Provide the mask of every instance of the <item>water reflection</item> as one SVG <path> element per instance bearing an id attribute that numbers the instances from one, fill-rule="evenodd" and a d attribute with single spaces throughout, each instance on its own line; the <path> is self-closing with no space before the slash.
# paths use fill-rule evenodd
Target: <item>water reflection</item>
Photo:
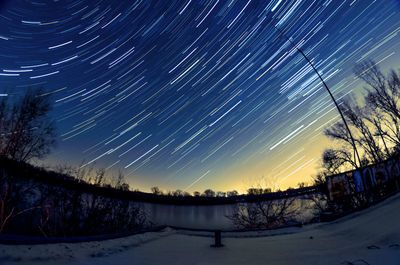
<path id="1" fill-rule="evenodd" d="M 148 214 L 150 220 L 157 225 L 166 225 L 186 228 L 199 229 L 211 229 L 234 230 L 235 228 L 231 220 L 227 216 L 233 215 L 236 205 L 237 204 L 232 204 L 204 206 L 170 205 L 162 204 L 142 203 L 143 207 Z M 301 215 L 298 218 L 301 223 L 306 222 L 312 218 L 312 210 L 308 201 L 299 199 L 295 205 L 300 208 Z"/>

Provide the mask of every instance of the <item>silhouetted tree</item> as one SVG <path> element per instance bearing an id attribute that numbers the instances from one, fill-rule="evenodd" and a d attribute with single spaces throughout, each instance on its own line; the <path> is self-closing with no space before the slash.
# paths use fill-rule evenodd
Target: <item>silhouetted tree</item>
<path id="1" fill-rule="evenodd" d="M 400 145 L 400 75 L 393 70 L 386 78 L 373 61 L 366 61 L 354 67 L 356 76 L 362 79 L 368 86 L 366 87 L 367 95 L 365 96 L 363 105 L 356 104 L 355 101 L 346 100 L 342 102 L 340 107 L 352 131 L 358 149 L 362 154 L 360 165 L 363 166 L 373 163 L 381 162 L 398 150 Z M 354 151 L 350 136 L 342 122 L 338 122 L 324 131 L 325 135 L 332 139 L 336 140 L 340 144 L 339 148 L 325 150 L 323 154 L 323 166 L 328 172 L 335 173 L 352 168 L 357 167 L 354 157 Z"/>
<path id="2" fill-rule="evenodd" d="M 54 122 L 50 120 L 48 114 L 51 108 L 49 97 L 42 94 L 42 90 L 28 90 L 24 96 L 17 100 L 9 99 L 9 96 L 0 98 L 0 155 L 1 163 L 5 163 L 9 159 L 25 162 L 35 158 L 41 158 L 48 154 L 55 143 L 55 131 Z M 26 201 L 26 197 L 32 195 L 32 184 L 21 185 L 15 181 L 15 177 L 4 171 L 0 174 L 0 233 L 8 222 L 16 217 L 32 211 L 36 209 L 40 209 L 42 205 L 33 205 Z"/>
<path id="3" fill-rule="evenodd" d="M 162 191 L 159 189 L 160 188 L 156 186 L 151 188 L 151 192 L 156 195 L 162 195 Z"/>
<path id="4" fill-rule="evenodd" d="M 175 191 L 174 190 L 173 196 L 175 196 L 179 197 L 184 195 L 182 190 L 178 189 Z"/>
<path id="5" fill-rule="evenodd" d="M 261 188 L 250 188 L 247 190 L 247 194 L 250 195 L 259 195 L 263 194 L 263 189 Z"/>
<path id="6" fill-rule="evenodd" d="M 24 199 L 24 195 L 29 194 L 30 192 L 30 187 L 23 187 L 14 182 L 5 181 L 6 177 L 5 174 L 7 174 L 3 169 L 0 176 L 0 233 L 3 232 L 8 222 L 12 221 L 14 218 L 27 212 L 31 212 L 32 210 L 40 208 L 40 206 L 30 206 L 26 207 L 20 206 L 20 202 Z"/>
<path id="7" fill-rule="evenodd" d="M 113 188 L 125 191 L 129 191 L 129 184 L 127 183 L 126 182 L 124 174 L 123 175 L 122 171 L 119 171 L 117 175 L 113 176 L 111 180 L 111 187 L 113 187 Z"/>
<path id="8" fill-rule="evenodd" d="M 305 182 L 301 182 L 297 184 L 298 188 L 303 188 L 307 186 Z"/>
<path id="9" fill-rule="evenodd" d="M 231 191 L 228 191 L 227 194 L 228 197 L 237 196 L 238 194 L 239 193 L 235 190 Z"/>
<path id="10" fill-rule="evenodd" d="M 198 197 L 202 194 L 201 193 L 197 191 L 194 191 L 193 194 L 193 196 Z"/>
<path id="11" fill-rule="evenodd" d="M 232 215 L 227 216 L 237 228 L 242 229 L 250 229 L 248 230 L 259 229 L 274 228 L 286 225 L 290 221 L 295 221 L 295 220 L 299 213 L 299 206 L 295 205 L 296 198 L 293 197 L 276 200 L 268 200 L 251 203 L 241 203 L 237 204 Z"/>
<path id="12" fill-rule="evenodd" d="M 379 128 L 385 139 L 392 143 L 395 147 L 400 145 L 400 74 L 392 70 L 388 76 L 385 76 L 380 70 L 374 61 L 365 61 L 355 67 L 355 74 L 365 82 L 369 86 L 366 88 L 368 95 L 365 97 L 367 105 L 375 117 L 376 125 Z"/>
<path id="13" fill-rule="evenodd" d="M 312 218 L 311 222 L 317 221 L 317 222 L 321 221 L 321 215 L 325 212 L 326 212 L 329 206 L 328 202 L 328 198 L 327 191 L 325 190 L 320 190 L 320 192 L 313 193 L 307 194 L 303 197 L 305 201 L 309 201 L 306 207 L 306 209 L 310 209 L 312 212 L 313 220 Z"/>
<path id="14" fill-rule="evenodd" d="M 217 197 L 226 197 L 226 192 L 218 191 L 216 194 Z"/>
<path id="15" fill-rule="evenodd" d="M 270 193 L 272 190 L 269 188 L 250 188 L 247 190 L 247 194 L 250 195 L 259 195 L 267 193 Z"/>
<path id="16" fill-rule="evenodd" d="M 55 129 L 54 122 L 50 119 L 48 114 L 51 109 L 51 105 L 49 96 L 44 96 L 41 90 L 28 90 L 24 96 L 18 100 L 12 103 L 8 101 L 8 97 L 2 97 L 0 101 L 0 155 L 19 161 L 28 161 L 34 158 L 42 158 L 49 153 L 51 149 L 55 144 Z"/>
<path id="17" fill-rule="evenodd" d="M 203 196 L 208 197 L 215 197 L 215 193 L 214 191 L 210 189 L 206 189 L 203 193 Z"/>
<path id="18" fill-rule="evenodd" d="M 336 174 L 341 172 L 341 170 L 346 164 L 351 165 L 351 168 L 356 168 L 357 166 L 353 158 L 351 153 L 344 148 L 340 149 L 325 149 L 322 155 L 322 167 L 328 172 L 332 174 Z"/>

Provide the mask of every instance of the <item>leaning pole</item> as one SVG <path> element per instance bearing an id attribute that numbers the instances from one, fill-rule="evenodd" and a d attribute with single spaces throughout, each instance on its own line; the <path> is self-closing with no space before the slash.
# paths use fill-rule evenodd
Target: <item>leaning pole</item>
<path id="1" fill-rule="evenodd" d="M 330 90 L 325 82 L 322 77 L 314 66 L 313 64 L 299 47 L 289 38 L 276 26 L 275 27 L 279 33 L 285 37 L 297 50 L 307 61 L 312 68 L 318 76 L 325 88 L 329 94 L 337 109 L 342 119 L 348 133 L 351 139 L 352 145 L 359 163 L 360 168 L 361 166 L 361 162 L 357 148 L 353 137 L 345 118 L 339 106 Z M 355 161 L 355 163 L 357 169 L 357 164 Z"/>

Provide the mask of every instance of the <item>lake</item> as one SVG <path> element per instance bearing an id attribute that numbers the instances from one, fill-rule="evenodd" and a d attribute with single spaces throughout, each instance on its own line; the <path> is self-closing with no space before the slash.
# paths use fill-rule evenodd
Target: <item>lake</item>
<path id="1" fill-rule="evenodd" d="M 201 205 L 197 206 L 191 205 L 175 205 L 146 203 L 141 203 L 149 218 L 149 220 L 158 225 L 166 225 L 192 229 L 223 230 L 232 230 L 236 229 L 231 220 L 226 217 L 234 213 L 235 209 L 238 204 L 206 205 Z M 298 198 L 295 203 L 295 207 L 299 207 L 300 211 L 297 221 L 304 223 L 308 222 L 313 216 L 312 204 L 310 201 L 303 198 Z"/>

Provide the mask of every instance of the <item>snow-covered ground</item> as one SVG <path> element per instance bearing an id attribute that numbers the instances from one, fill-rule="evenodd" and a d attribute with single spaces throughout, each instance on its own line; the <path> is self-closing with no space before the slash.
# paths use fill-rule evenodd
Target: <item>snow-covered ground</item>
<path id="1" fill-rule="evenodd" d="M 221 248 L 211 248 L 214 239 L 203 233 L 166 229 L 161 232 L 148 233 L 117 239 L 102 241 L 70 244 L 26 245 L 13 246 L 9 245 L 0 245 L 0 264 L 97 264 L 101 265 L 136 264 L 230 264 L 286 264 L 290 265 L 303 264 L 338 265 L 343 264 L 366 265 L 400 265 L 400 194 L 399 194 L 374 207 L 341 219 L 332 223 L 318 224 L 297 228 L 285 229 L 260 233 L 231 233 L 222 235 L 222 242 L 225 246 Z"/>

